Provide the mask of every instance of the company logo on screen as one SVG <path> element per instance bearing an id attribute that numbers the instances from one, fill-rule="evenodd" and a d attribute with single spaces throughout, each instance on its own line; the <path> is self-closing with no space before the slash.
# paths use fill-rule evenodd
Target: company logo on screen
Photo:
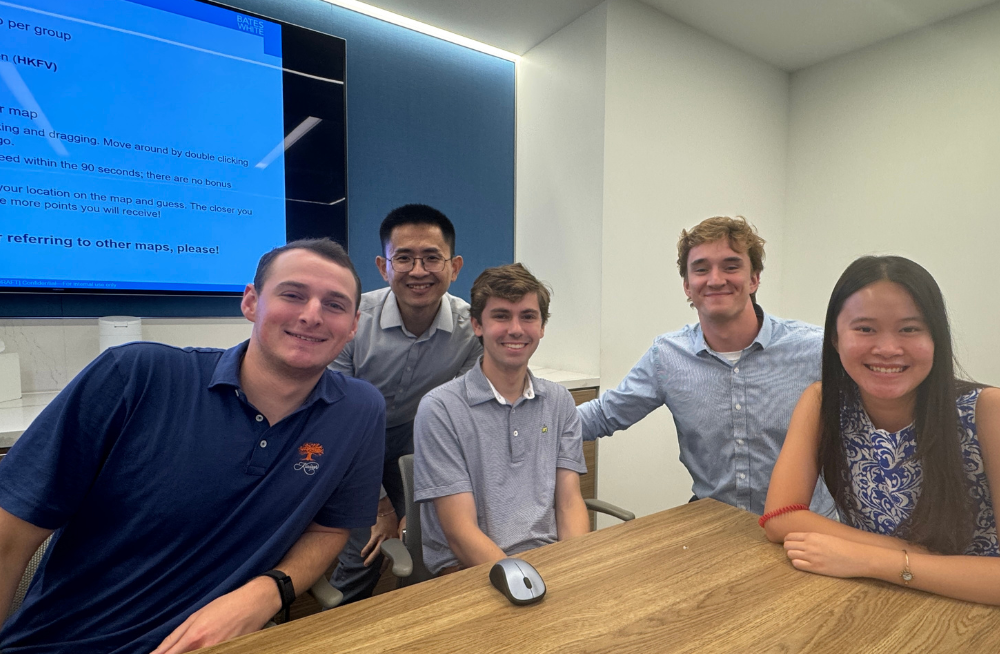
<path id="1" fill-rule="evenodd" d="M 236 14 L 238 30 L 260 36 L 264 36 L 264 23 L 263 21 L 244 15 Z"/>

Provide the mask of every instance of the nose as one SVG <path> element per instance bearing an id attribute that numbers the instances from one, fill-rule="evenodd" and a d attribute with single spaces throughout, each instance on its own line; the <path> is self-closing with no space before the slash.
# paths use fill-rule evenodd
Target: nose
<path id="1" fill-rule="evenodd" d="M 708 277 L 708 284 L 711 286 L 721 286 L 725 284 L 725 278 L 722 274 L 718 267 L 713 266 L 710 270 Z"/>
<path id="2" fill-rule="evenodd" d="M 305 324 L 310 325 L 316 325 L 322 322 L 322 301 L 318 298 L 311 298 L 305 304 L 300 314 L 299 320 Z"/>
<path id="3" fill-rule="evenodd" d="M 424 275 L 429 274 L 424 266 L 424 262 L 423 258 L 416 258 L 414 261 L 414 265 L 408 274 L 412 275 L 420 276 Z M 419 265 L 419 271 L 417 270 Z"/>
<path id="4" fill-rule="evenodd" d="M 876 356 L 889 357 L 897 356 L 903 353 L 903 349 L 899 342 L 897 335 L 891 332 L 879 334 L 872 351 Z"/>
<path id="5" fill-rule="evenodd" d="M 517 337 L 522 334 L 522 326 L 519 319 L 515 316 L 509 321 L 507 329 L 509 335 Z"/>

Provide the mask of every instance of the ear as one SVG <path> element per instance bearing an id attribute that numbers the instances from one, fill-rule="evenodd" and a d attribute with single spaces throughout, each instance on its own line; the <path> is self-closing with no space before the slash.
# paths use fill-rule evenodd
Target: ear
<path id="1" fill-rule="evenodd" d="M 344 342 L 350 342 L 355 336 L 359 325 L 360 311 L 359 309 L 355 315 L 352 327 L 349 338 Z"/>
<path id="2" fill-rule="evenodd" d="M 470 321 L 474 331 L 475 336 L 482 338 L 484 333 L 482 325 L 474 317 L 470 317 Z"/>
<path id="3" fill-rule="evenodd" d="M 683 279 L 683 289 L 687 298 L 690 300 L 692 299 L 692 294 L 686 275 Z"/>
<path id="4" fill-rule="evenodd" d="M 257 309 L 258 297 L 256 290 L 252 284 L 247 284 L 245 288 L 241 304 L 241 310 L 246 319 L 255 323 Z"/>
<path id="5" fill-rule="evenodd" d="M 464 263 L 463 257 L 460 255 L 455 255 L 451 260 L 452 269 L 451 282 L 454 282 L 457 278 L 460 271 Z"/>
<path id="6" fill-rule="evenodd" d="M 756 272 L 752 272 L 750 280 L 750 293 L 756 293 L 759 287 L 760 283 L 760 271 Z"/>
<path id="7" fill-rule="evenodd" d="M 387 282 L 390 282 L 387 274 L 387 260 L 382 256 L 376 256 L 376 265 L 383 279 Z"/>

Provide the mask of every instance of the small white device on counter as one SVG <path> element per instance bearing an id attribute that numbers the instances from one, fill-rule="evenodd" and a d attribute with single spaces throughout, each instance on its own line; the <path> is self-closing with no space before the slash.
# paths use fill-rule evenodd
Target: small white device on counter
<path id="1" fill-rule="evenodd" d="M 0 340 L 0 402 L 18 399 L 22 398 L 19 355 L 16 353 L 5 353 L 5 344 Z"/>
<path id="2" fill-rule="evenodd" d="M 129 316 L 107 316 L 99 319 L 99 348 L 102 353 L 109 347 L 142 340 L 141 318 Z"/>

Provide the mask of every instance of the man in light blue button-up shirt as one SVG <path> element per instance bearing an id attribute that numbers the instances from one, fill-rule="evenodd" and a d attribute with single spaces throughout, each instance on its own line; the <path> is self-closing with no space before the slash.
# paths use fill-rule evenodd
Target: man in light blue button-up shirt
<path id="1" fill-rule="evenodd" d="M 457 277 L 464 261 L 455 252 L 455 230 L 448 217 L 427 205 L 413 204 L 400 207 L 389 213 L 379 228 L 383 251 L 375 262 L 389 287 L 362 294 L 357 335 L 341 352 L 330 368 L 370 382 L 382 393 L 386 404 L 386 445 L 382 480 L 383 494 L 379 504 L 377 522 L 369 529 L 354 529 L 330 582 L 344 594 L 344 603 L 370 597 L 379 578 L 382 558 L 378 548 L 383 539 L 396 536 L 405 520 L 402 483 L 398 467 L 398 457 L 413 452 L 413 421 L 421 398 L 430 390 L 472 369 L 484 349 L 473 332 L 467 302 L 446 292 Z"/>
<path id="2" fill-rule="evenodd" d="M 700 322 L 658 337 L 618 387 L 579 407 L 585 440 L 592 440 L 629 427 L 663 404 L 672 412 L 678 435 L 681 460 L 692 476 L 694 499 L 710 497 L 762 515 L 771 472 L 779 453 L 795 405 L 806 387 L 820 378 L 822 328 L 797 321 L 785 320 L 767 314 L 755 301 L 764 259 L 763 240 L 743 218 L 710 217 L 689 231 L 683 231 L 678 244 L 678 263 L 686 295 L 697 312 Z M 811 509 L 833 516 L 833 501 L 820 479 Z"/>

